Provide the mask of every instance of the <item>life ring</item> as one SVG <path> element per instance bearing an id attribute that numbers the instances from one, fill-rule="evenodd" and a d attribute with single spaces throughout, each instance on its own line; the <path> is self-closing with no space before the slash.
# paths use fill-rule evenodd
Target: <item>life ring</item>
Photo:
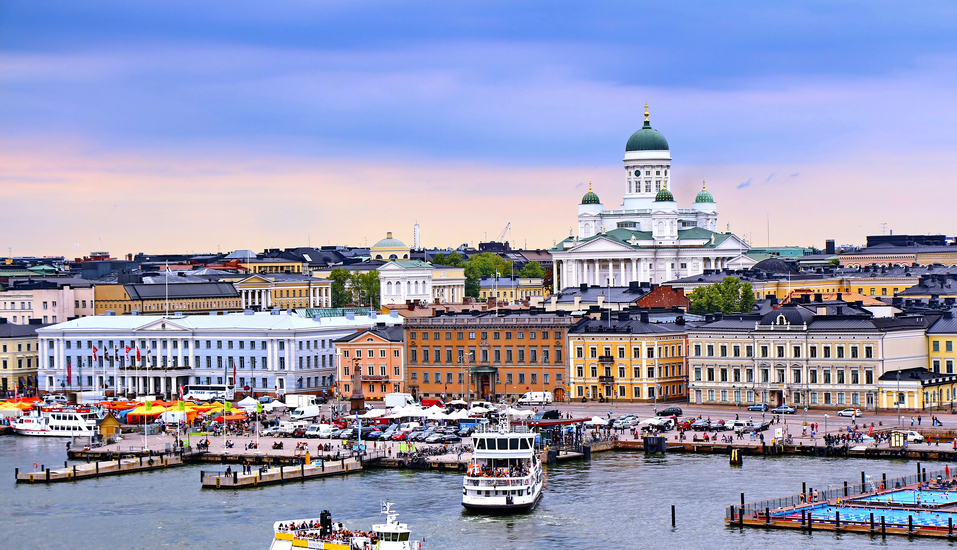
<path id="1" fill-rule="evenodd" d="M 34 462 L 33 465 L 34 468 L 38 468 L 39 467 L 38 463 Z"/>
<path id="2" fill-rule="evenodd" d="M 882 493 L 885 489 L 885 487 L 884 483 L 881 483 L 879 487 L 879 489 Z"/>

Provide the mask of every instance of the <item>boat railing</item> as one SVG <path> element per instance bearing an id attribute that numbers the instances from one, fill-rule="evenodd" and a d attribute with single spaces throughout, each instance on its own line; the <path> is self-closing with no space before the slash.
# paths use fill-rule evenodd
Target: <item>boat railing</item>
<path id="1" fill-rule="evenodd" d="M 532 484 L 530 476 L 524 476 L 516 478 L 511 477 L 507 478 L 503 477 L 466 477 L 465 482 L 466 486 L 473 487 L 482 487 L 523 486 Z"/>
<path id="2" fill-rule="evenodd" d="M 484 424 L 479 426 L 479 428 L 472 434 L 497 434 L 502 435 L 503 433 L 499 428 L 497 424 Z M 533 433 L 533 431 L 528 425 L 516 425 L 512 424 L 509 431 L 504 434 L 513 433 Z"/>

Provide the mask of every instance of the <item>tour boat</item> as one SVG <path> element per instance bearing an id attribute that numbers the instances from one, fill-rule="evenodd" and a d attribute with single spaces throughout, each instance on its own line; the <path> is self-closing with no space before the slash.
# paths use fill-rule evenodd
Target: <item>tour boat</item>
<path id="1" fill-rule="evenodd" d="M 463 506 L 470 511 L 507 513 L 531 510 L 540 500 L 544 483 L 544 474 L 542 464 L 535 451 L 535 434 L 525 426 L 511 426 L 508 415 L 502 413 L 497 426 L 486 424 L 472 435 L 474 450 L 463 483 Z"/>
<path id="2" fill-rule="evenodd" d="M 396 522 L 398 514 L 392 508 L 392 503 L 383 501 L 381 511 L 386 517 L 385 523 L 373 524 L 370 532 L 344 530 L 341 523 L 333 523 L 329 511 L 323 511 L 318 519 L 301 519 L 276 522 L 274 526 L 274 537 L 269 550 L 291 550 L 295 548 L 310 548 L 332 550 L 419 550 L 422 542 L 410 540 L 411 532 L 406 524 Z"/>
<path id="3" fill-rule="evenodd" d="M 97 432 L 97 423 L 103 416 L 103 412 L 97 407 L 63 407 L 42 407 L 36 412 L 22 416 L 14 420 L 11 426 L 16 434 L 35 436 L 71 437 L 93 437 Z"/>

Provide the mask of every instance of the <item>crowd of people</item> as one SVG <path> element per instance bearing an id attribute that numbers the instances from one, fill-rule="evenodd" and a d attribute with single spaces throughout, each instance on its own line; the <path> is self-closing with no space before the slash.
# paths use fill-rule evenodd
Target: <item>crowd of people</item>
<path id="1" fill-rule="evenodd" d="M 299 523 L 280 524 L 278 528 L 279 532 L 289 533 L 293 534 L 296 539 L 330 542 L 348 542 L 355 538 L 367 539 L 373 548 L 378 541 L 378 535 L 374 532 L 345 530 L 341 522 L 333 524 L 333 530 L 326 536 L 322 536 L 320 523 L 315 520 Z"/>

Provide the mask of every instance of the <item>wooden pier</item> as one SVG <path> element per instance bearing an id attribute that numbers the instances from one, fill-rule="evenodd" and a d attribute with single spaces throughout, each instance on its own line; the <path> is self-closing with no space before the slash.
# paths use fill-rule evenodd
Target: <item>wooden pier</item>
<path id="1" fill-rule="evenodd" d="M 227 471 L 213 472 L 201 471 L 201 488 L 218 489 L 239 489 L 301 481 L 360 472 L 364 469 L 363 462 L 352 458 L 347 458 L 334 461 L 326 460 L 319 460 L 306 464 L 301 464 L 297 466 L 284 466 L 261 468 L 253 467 L 251 473 L 245 474 L 240 471 Z"/>
<path id="2" fill-rule="evenodd" d="M 15 472 L 16 483 L 50 483 L 72 481 L 115 475 L 167 469 L 184 465 L 182 458 L 175 454 L 163 454 L 163 455 L 122 458 L 116 460 L 98 461 L 59 468 L 51 468 L 41 467 L 40 471 L 28 472 L 20 472 L 18 467 Z"/>

